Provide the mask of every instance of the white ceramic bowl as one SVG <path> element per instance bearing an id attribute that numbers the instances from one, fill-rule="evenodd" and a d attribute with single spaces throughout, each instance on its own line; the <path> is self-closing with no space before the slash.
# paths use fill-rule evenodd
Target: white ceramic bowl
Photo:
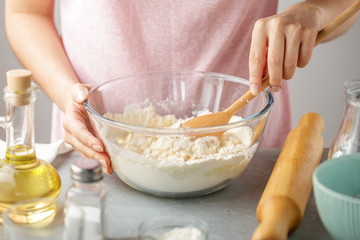
<path id="1" fill-rule="evenodd" d="M 170 126 L 177 119 L 185 119 L 204 109 L 215 112 L 225 109 L 248 90 L 248 81 L 232 76 L 222 74 L 199 72 L 178 71 L 140 74 L 108 81 L 92 89 L 89 98 L 85 101 L 85 106 L 90 116 L 92 125 L 97 135 L 104 143 L 111 158 L 113 168 L 119 177 L 127 184 L 141 191 L 154 195 L 164 197 L 190 197 L 204 195 L 218 190 L 228 185 L 244 171 L 255 153 L 273 103 L 273 98 L 268 91 L 264 91 L 245 106 L 229 124 L 203 128 L 196 128 L 188 129 Z M 193 135 L 210 133 L 225 132 L 220 142 L 215 136 L 195 139 Z M 179 126 L 181 121 L 174 125 Z"/>

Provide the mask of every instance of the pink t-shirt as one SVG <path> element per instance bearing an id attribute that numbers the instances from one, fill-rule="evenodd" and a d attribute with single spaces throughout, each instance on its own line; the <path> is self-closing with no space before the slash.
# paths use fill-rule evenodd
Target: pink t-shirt
<path id="1" fill-rule="evenodd" d="M 277 9 L 277 0 L 210 0 L 141 0 L 137 1 L 127 0 L 60 0 L 61 32 L 63 43 L 67 54 L 81 82 L 91 84 L 95 86 L 104 81 L 135 73 L 174 70 L 194 70 L 223 73 L 249 79 L 248 61 L 252 29 L 256 20 L 274 14 Z M 281 92 L 273 94 L 275 101 L 261 143 L 261 147 L 281 147 L 283 142 L 291 127 L 289 89 L 285 81 Z M 52 139 L 60 138 L 62 134 L 61 123 L 61 114 L 58 109 L 54 107 Z"/>

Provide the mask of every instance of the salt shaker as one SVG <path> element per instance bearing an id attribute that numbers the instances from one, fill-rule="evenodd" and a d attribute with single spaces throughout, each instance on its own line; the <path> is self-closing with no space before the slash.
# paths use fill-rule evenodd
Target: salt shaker
<path id="1" fill-rule="evenodd" d="M 104 234 L 104 221 L 106 198 L 106 188 L 102 181 L 103 178 L 101 166 L 99 162 L 93 159 L 78 159 L 71 166 L 71 173 L 72 185 L 67 191 L 65 203 L 65 223 L 68 233 L 71 233 L 71 239 L 92 239 L 96 240 L 101 239 Z M 72 211 L 80 208 L 80 212 Z"/>
<path id="2" fill-rule="evenodd" d="M 346 104 L 344 113 L 342 121 L 338 131 L 330 147 L 329 152 L 328 158 L 336 158 L 353 153 L 360 152 L 360 79 L 356 79 L 344 82 Z"/>

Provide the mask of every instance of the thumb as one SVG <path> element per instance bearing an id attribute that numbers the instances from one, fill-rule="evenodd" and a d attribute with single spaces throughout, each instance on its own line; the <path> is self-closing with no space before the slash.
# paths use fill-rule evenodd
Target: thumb
<path id="1" fill-rule="evenodd" d="M 93 87 L 92 86 L 87 84 L 83 84 L 77 83 L 78 84 L 74 84 L 71 90 L 72 99 L 76 102 L 81 104 L 82 103 L 86 100 L 89 94 L 89 90 Z"/>

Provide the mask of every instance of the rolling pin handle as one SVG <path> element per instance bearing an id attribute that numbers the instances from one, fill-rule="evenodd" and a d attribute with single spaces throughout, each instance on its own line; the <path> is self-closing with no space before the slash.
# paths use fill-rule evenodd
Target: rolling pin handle
<path id="1" fill-rule="evenodd" d="M 258 209 L 259 213 L 259 225 L 252 236 L 252 240 L 286 240 L 289 233 L 297 228 L 300 223 L 301 219 L 301 212 L 299 208 L 295 202 L 291 199 L 285 196 L 276 196 L 268 198 L 264 201 L 260 209 Z"/>

